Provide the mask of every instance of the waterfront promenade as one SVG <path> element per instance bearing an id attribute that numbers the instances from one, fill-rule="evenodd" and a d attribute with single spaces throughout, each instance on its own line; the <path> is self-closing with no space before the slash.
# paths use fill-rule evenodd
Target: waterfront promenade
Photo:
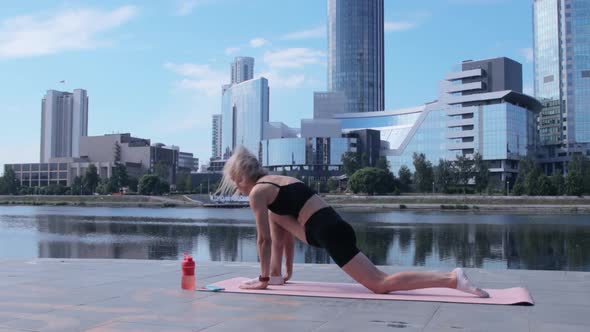
<path id="1" fill-rule="evenodd" d="M 590 272 L 467 269 L 471 278 L 485 288 L 505 288 L 523 286 L 529 290 L 535 302 L 534 306 L 483 305 L 402 301 L 363 300 L 182 291 L 180 287 L 180 261 L 45 259 L 1 259 L 0 264 L 0 332 L 13 331 L 285 331 L 558 331 L 586 331 L 590 329 Z M 197 287 L 234 277 L 256 277 L 259 271 L 258 263 L 197 262 Z M 337 282 L 352 282 L 336 265 L 295 264 L 294 280 Z M 389 273 L 406 269 L 419 270 L 433 270 L 428 268 L 412 268 L 387 266 L 385 270 Z"/>

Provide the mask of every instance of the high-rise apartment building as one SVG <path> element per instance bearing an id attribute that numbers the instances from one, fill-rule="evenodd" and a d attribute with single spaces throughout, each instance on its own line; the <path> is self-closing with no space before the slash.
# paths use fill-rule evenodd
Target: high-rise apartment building
<path id="1" fill-rule="evenodd" d="M 88 98 L 86 90 L 80 89 L 76 89 L 72 93 L 53 90 L 48 90 L 42 101 L 41 145 L 40 148 L 40 161 L 44 163 L 48 162 L 50 158 L 69 157 L 79 157 L 80 145 L 80 138 L 87 135 L 88 131 Z"/>
<path id="2" fill-rule="evenodd" d="M 328 0 L 328 92 L 344 92 L 346 99 L 345 113 L 384 111 L 384 0 Z"/>
<path id="3" fill-rule="evenodd" d="M 540 157 L 548 173 L 552 173 L 557 169 L 565 170 L 565 165 L 573 153 L 590 155 L 590 14 L 590 0 L 533 0 L 534 69 L 534 94 L 544 105 L 539 121 L 540 138 L 546 149 Z"/>
<path id="4" fill-rule="evenodd" d="M 212 150 L 211 159 L 213 160 L 222 158 L 221 146 L 222 132 L 222 114 L 214 114 L 212 117 Z"/>
<path id="5" fill-rule="evenodd" d="M 254 58 L 250 57 L 236 57 L 231 64 L 231 84 L 237 84 L 249 80 L 253 78 L 254 66 Z"/>

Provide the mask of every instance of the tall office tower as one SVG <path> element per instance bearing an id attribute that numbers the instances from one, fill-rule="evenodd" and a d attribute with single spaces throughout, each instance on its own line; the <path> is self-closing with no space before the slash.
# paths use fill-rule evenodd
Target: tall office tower
<path id="1" fill-rule="evenodd" d="M 236 57 L 231 64 L 231 84 L 237 84 L 249 80 L 253 78 L 254 66 L 254 58 L 250 57 Z"/>
<path id="2" fill-rule="evenodd" d="M 222 142 L 221 151 L 223 159 L 229 158 L 235 147 L 241 145 L 245 147 L 261 160 L 262 154 L 260 145 L 263 138 L 264 124 L 269 121 L 269 91 L 268 80 L 262 77 L 257 79 L 253 79 L 237 84 L 233 85 L 224 92 L 222 96 Z"/>
<path id="3" fill-rule="evenodd" d="M 541 143 L 547 145 L 547 152 L 542 159 L 549 174 L 556 168 L 565 169 L 565 164 L 573 153 L 590 154 L 590 49 L 589 45 L 590 35 L 590 0 L 533 0 L 534 70 L 534 94 L 544 105 L 539 121 Z"/>
<path id="4" fill-rule="evenodd" d="M 216 159 L 220 159 L 222 155 L 221 150 L 222 125 L 222 114 L 214 114 L 212 117 L 212 151 L 211 158 L 212 160 Z"/>
<path id="5" fill-rule="evenodd" d="M 87 136 L 88 126 L 88 98 L 86 90 L 80 89 L 76 89 L 72 93 L 53 90 L 48 90 L 42 101 L 42 110 L 40 162 L 44 163 L 49 162 L 49 158 L 62 157 L 79 157 L 80 145 L 80 137 Z"/>
<path id="6" fill-rule="evenodd" d="M 345 113 L 383 111 L 384 109 L 384 0 L 328 0 L 328 92 L 344 92 L 347 99 Z"/>

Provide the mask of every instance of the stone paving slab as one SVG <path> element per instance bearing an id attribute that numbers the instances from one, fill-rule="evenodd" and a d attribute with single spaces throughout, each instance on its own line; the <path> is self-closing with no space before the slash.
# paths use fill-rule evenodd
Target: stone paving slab
<path id="1" fill-rule="evenodd" d="M 0 331 L 212 331 L 393 331 L 400 329 L 407 331 L 584 331 L 590 330 L 590 273 L 555 271 L 500 270 L 467 269 L 470 278 L 484 287 L 497 288 L 523 286 L 528 288 L 536 302 L 535 306 L 512 306 L 400 301 L 364 300 L 183 291 L 180 287 L 180 261 L 48 259 L 12 260 L 0 260 Z M 235 277 L 258 276 L 259 267 L 256 263 L 197 262 L 197 287 Z M 335 265 L 295 264 L 294 280 L 337 282 L 353 281 Z M 390 273 L 406 270 L 437 271 L 431 268 L 384 266 L 383 270 Z"/>

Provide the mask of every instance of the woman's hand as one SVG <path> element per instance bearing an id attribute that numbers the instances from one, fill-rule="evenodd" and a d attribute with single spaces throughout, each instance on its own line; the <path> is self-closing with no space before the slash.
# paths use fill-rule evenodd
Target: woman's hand
<path id="1" fill-rule="evenodd" d="M 264 282 L 260 281 L 257 279 L 253 279 L 249 281 L 244 282 L 238 287 L 242 289 L 255 290 L 259 290 L 266 289 L 268 285 L 268 282 Z"/>

